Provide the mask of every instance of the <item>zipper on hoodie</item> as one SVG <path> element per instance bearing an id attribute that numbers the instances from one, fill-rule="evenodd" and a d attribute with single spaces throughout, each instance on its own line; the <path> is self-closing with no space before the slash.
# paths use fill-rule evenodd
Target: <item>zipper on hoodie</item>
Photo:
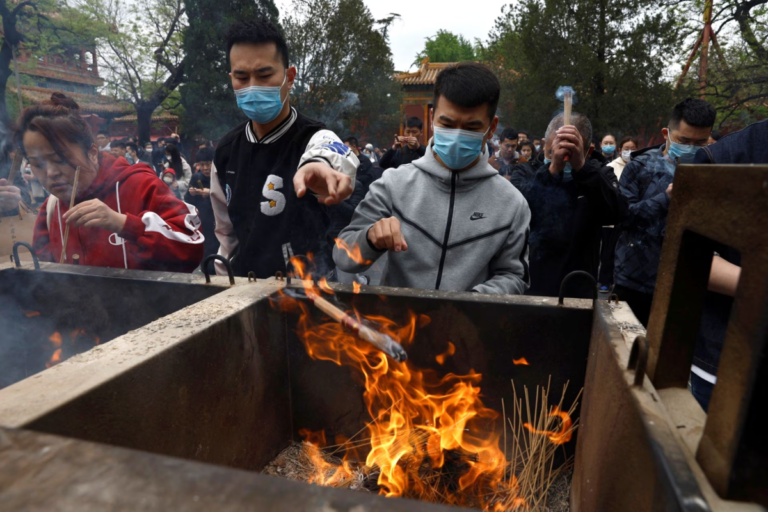
<path id="1" fill-rule="evenodd" d="M 454 207 L 457 173 L 452 171 L 451 186 L 451 190 L 448 215 L 445 233 L 444 237 L 436 282 L 435 289 L 439 290 L 441 282 L 443 270 L 447 252 Z"/>

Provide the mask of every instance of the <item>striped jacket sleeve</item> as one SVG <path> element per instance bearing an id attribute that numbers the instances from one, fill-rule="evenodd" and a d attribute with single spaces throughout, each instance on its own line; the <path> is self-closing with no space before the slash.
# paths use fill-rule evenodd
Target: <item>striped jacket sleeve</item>
<path id="1" fill-rule="evenodd" d="M 325 163 L 335 170 L 348 175 L 351 179 L 354 188 L 356 174 L 359 164 L 359 160 L 355 155 L 339 138 L 335 133 L 329 130 L 319 130 L 310 140 L 299 162 L 299 168 L 310 162 L 321 162 Z"/>
<path id="2" fill-rule="evenodd" d="M 215 219 L 215 234 L 220 244 L 218 254 L 228 259 L 234 254 L 238 246 L 238 240 L 235 234 L 234 228 L 229 215 L 226 194 L 221 185 L 215 164 L 213 163 L 211 173 L 211 193 L 210 197 Z M 226 269 L 221 262 L 216 261 L 215 264 L 216 273 L 220 275 L 227 275 Z"/>

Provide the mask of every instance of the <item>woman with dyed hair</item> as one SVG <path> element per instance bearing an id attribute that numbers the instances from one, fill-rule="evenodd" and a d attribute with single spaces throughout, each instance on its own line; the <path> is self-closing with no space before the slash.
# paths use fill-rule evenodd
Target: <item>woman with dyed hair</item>
<path id="1" fill-rule="evenodd" d="M 150 167 L 143 163 L 131 165 L 123 158 L 118 159 L 98 149 L 90 128 L 80 116 L 77 102 L 60 93 L 54 93 L 49 101 L 25 109 L 20 117 L 16 133 L 16 143 L 28 160 L 34 175 L 51 195 L 42 206 L 36 222 L 33 245 L 41 261 L 59 262 L 61 257 L 68 263 L 78 262 L 85 265 L 136 269 L 192 272 L 202 260 L 204 238 L 199 230 L 200 222 L 195 208 L 175 198 L 166 185 L 160 181 Z M 77 168 L 80 168 L 74 207 L 69 209 Z M 67 243 L 62 242 L 68 231 Z"/>

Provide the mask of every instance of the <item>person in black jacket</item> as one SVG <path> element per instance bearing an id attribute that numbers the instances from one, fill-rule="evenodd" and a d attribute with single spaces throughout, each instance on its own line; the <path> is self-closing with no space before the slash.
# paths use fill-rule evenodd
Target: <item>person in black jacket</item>
<path id="1" fill-rule="evenodd" d="M 380 161 L 380 166 L 382 170 L 400 167 L 401 165 L 408 164 L 424 156 L 426 149 L 421 143 L 423 123 L 418 117 L 412 117 L 407 119 L 403 137 L 395 135 L 395 139 L 393 145 L 384 155 Z"/>
<path id="2" fill-rule="evenodd" d="M 206 147 L 199 150 L 197 154 L 196 171 L 191 178 L 188 190 L 183 198 L 185 202 L 196 207 L 202 224 L 201 229 L 205 238 L 204 245 L 204 258 L 212 254 L 216 254 L 220 244 L 215 235 L 215 218 L 210 197 L 211 182 L 211 171 L 215 152 L 213 148 Z"/>
<path id="3" fill-rule="evenodd" d="M 357 170 L 356 180 L 363 186 L 362 197 L 364 198 L 369 188 L 371 183 L 380 177 L 380 174 L 376 175 L 372 162 L 365 155 L 360 153 L 357 137 L 350 136 L 343 140 L 344 144 L 351 149 L 352 153 L 357 157 L 360 163 Z M 357 192 L 357 188 L 355 188 L 355 192 Z"/>
<path id="4" fill-rule="evenodd" d="M 589 157 L 592 132 L 591 124 L 586 116 L 574 113 L 572 119 L 574 126 L 563 126 L 563 114 L 556 116 L 550 123 L 545 136 L 544 160 L 531 177 L 529 169 L 518 166 L 512 180 L 524 195 L 531 209 L 530 260 L 531 285 L 528 295 L 557 296 L 563 279 L 569 273 L 578 270 L 586 271 L 597 279 L 602 226 L 619 222 L 626 215 L 627 203 L 620 193 L 617 179 L 612 169 Z M 574 281 L 566 292 L 566 296 L 591 298 L 594 291 L 588 283 Z"/>

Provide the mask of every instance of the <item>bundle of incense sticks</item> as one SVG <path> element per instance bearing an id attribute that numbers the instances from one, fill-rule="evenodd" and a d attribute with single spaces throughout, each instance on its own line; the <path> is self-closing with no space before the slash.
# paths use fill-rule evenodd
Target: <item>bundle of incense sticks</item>
<path id="1" fill-rule="evenodd" d="M 79 179 L 80 168 L 79 165 L 76 169 L 69 208 L 70 210 L 74 207 L 75 199 L 77 191 Z M 62 242 L 62 250 L 60 258 L 60 264 L 64 264 L 66 257 L 66 251 L 68 236 L 70 226 L 68 222 L 65 229 L 64 236 Z"/>

